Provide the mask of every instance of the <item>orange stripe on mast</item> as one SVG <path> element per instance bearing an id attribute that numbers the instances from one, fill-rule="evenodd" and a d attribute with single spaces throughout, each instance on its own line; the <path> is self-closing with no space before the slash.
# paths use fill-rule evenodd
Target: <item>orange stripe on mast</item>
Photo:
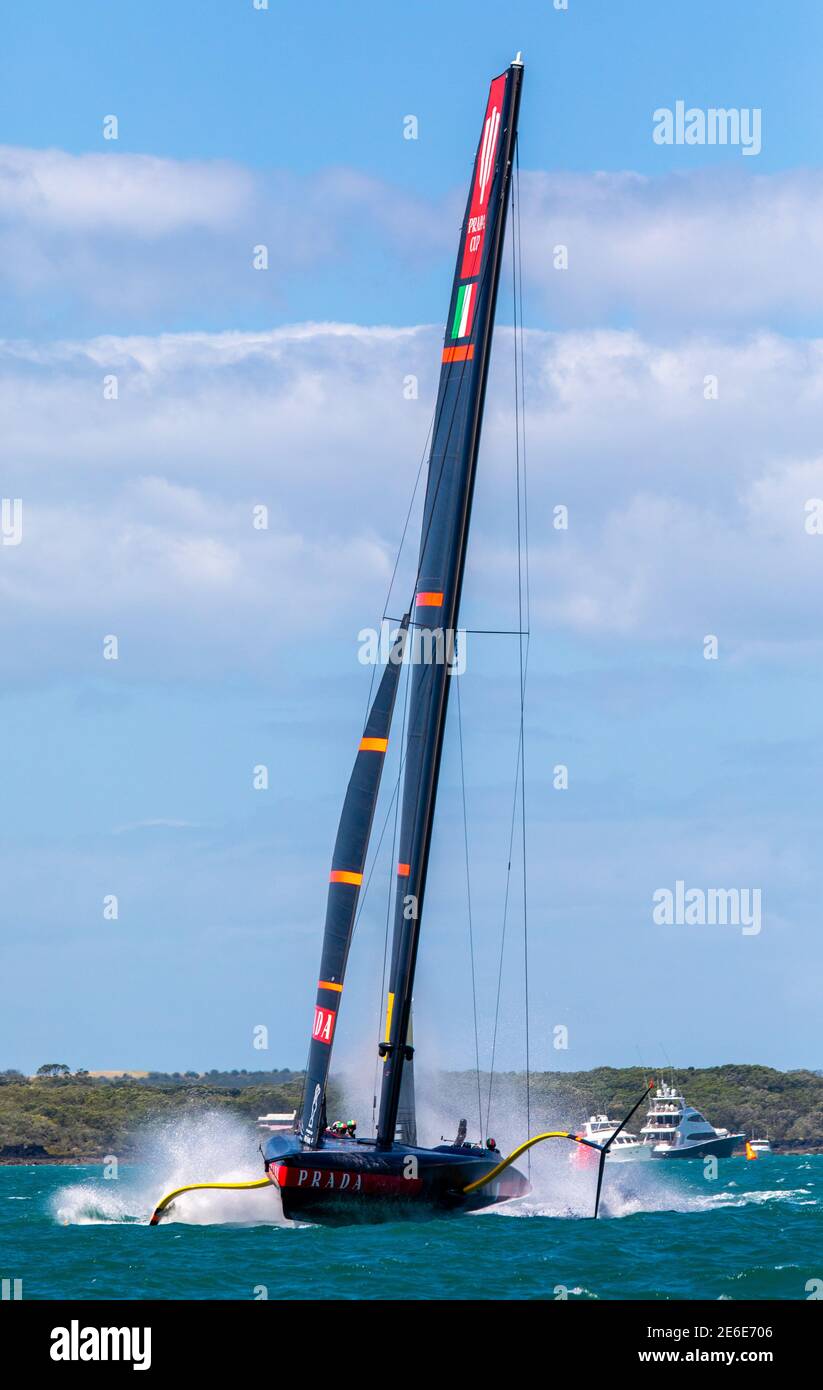
<path id="1" fill-rule="evenodd" d="M 429 591 L 425 591 L 417 593 L 414 604 L 418 607 L 441 607 L 443 603 L 443 592 Z"/>
<path id="2" fill-rule="evenodd" d="M 332 991 L 342 993 L 344 985 L 330 981 L 318 980 L 318 988 Z"/>
<path id="3" fill-rule="evenodd" d="M 362 884 L 363 880 L 363 874 L 361 873 L 342 870 L 331 870 L 329 880 L 332 883 L 343 883 L 358 886 Z"/>
<path id="4" fill-rule="evenodd" d="M 474 344 L 447 347 L 443 349 L 442 357 L 442 363 L 471 360 L 474 355 Z"/>
<path id="5" fill-rule="evenodd" d="M 388 745 L 388 738 L 364 737 L 360 740 L 359 751 L 370 751 L 385 752 Z"/>
<path id="6" fill-rule="evenodd" d="M 402 863 L 398 863 L 397 870 L 398 876 L 410 876 L 410 864 L 400 862 Z"/>

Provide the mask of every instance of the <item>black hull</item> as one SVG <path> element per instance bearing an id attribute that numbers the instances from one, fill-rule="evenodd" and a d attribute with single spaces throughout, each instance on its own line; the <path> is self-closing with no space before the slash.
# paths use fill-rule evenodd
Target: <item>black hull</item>
<path id="1" fill-rule="evenodd" d="M 275 1136 L 263 1148 L 266 1174 L 280 1192 L 285 1218 L 333 1225 L 426 1219 L 480 1210 L 527 1194 L 531 1187 L 519 1171 L 511 1167 L 486 1186 L 466 1195 L 464 1188 L 491 1171 L 500 1160 L 500 1155 L 488 1155 L 483 1151 L 444 1146 L 432 1150 L 400 1145 L 385 1152 L 369 1144 L 337 1142 L 316 1150 L 303 1150 L 295 1138 Z"/>
<path id="2" fill-rule="evenodd" d="M 741 1134 L 701 1141 L 692 1144 L 678 1147 L 668 1152 L 659 1154 L 653 1152 L 652 1157 L 656 1159 L 663 1159 L 667 1161 L 683 1159 L 701 1159 L 708 1156 L 723 1157 L 728 1157 L 732 1155 L 734 1149 L 743 1143 L 745 1136 Z"/>

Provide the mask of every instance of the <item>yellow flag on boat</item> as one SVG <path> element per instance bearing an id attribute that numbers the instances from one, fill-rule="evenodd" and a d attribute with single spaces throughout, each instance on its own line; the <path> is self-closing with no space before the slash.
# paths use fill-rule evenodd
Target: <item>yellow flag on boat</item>
<path id="1" fill-rule="evenodd" d="M 747 1160 L 754 1160 L 758 1157 L 757 1153 L 749 1141 L 746 1141 L 745 1148 L 745 1155 Z"/>

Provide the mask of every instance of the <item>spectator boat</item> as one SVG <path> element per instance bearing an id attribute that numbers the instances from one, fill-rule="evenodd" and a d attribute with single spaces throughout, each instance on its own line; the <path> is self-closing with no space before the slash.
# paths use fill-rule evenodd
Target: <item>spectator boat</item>
<path id="1" fill-rule="evenodd" d="M 734 1149 L 746 1141 L 743 1133 L 732 1134 L 726 1129 L 717 1129 L 706 1120 L 702 1114 L 688 1104 L 674 1085 L 661 1082 L 649 1103 L 646 1121 L 640 1132 L 644 1145 L 648 1147 L 652 1158 L 665 1160 L 731 1156 Z"/>

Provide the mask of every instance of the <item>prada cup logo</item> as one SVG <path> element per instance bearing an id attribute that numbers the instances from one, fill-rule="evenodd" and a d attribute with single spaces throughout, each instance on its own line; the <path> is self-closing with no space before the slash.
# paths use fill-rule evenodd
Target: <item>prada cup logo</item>
<path id="1" fill-rule="evenodd" d="M 501 141 L 502 114 L 507 86 L 506 74 L 494 79 L 489 92 L 473 174 L 471 202 L 464 231 L 464 246 L 459 277 L 460 281 L 472 280 L 481 273 L 483 248 L 495 167 L 496 155 Z M 472 302 L 477 297 L 475 292 L 471 294 Z M 467 336 L 471 331 L 470 323 L 467 327 Z"/>
<path id="2" fill-rule="evenodd" d="M 479 202 L 482 206 L 486 195 L 492 170 L 501 118 L 499 109 L 495 105 L 487 118 L 484 129 L 479 161 L 478 176 Z"/>

